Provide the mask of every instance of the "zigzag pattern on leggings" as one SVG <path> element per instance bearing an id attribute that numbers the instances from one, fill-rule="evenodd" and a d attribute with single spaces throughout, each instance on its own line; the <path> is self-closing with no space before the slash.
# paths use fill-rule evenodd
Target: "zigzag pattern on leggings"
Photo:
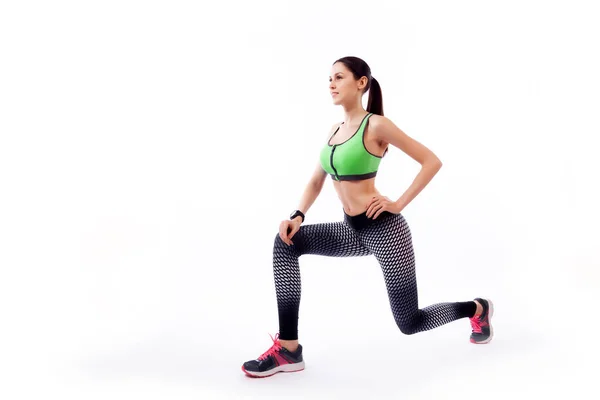
<path id="1" fill-rule="evenodd" d="M 334 257 L 353 257 L 374 255 L 381 267 L 394 319 L 401 332 L 405 334 L 411 334 L 432 329 L 458 319 L 472 316 L 475 310 L 474 301 L 438 303 L 419 310 L 415 266 L 415 259 L 410 229 L 402 214 L 395 214 L 360 229 L 355 229 L 345 221 L 302 225 L 292 239 L 294 245 L 286 245 L 277 234 L 275 238 L 273 250 L 273 268 L 279 318 L 280 338 L 284 340 L 297 340 L 298 314 L 301 296 L 301 281 L 299 257 L 306 254 Z"/>

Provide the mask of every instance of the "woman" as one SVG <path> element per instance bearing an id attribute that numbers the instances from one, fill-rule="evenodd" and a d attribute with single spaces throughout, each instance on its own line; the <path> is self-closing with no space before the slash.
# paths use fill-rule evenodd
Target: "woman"
<path id="1" fill-rule="evenodd" d="M 329 139 L 322 149 L 319 163 L 300 201 L 299 209 L 292 213 L 289 220 L 282 221 L 275 239 L 273 254 L 274 276 L 279 318 L 279 332 L 273 339 L 273 345 L 258 358 L 244 363 L 241 369 L 251 377 L 266 377 L 282 371 L 289 372 L 305 369 L 297 329 L 301 287 L 299 257 L 304 254 L 341 257 L 374 255 L 382 268 L 393 315 L 401 332 L 408 335 L 432 329 L 453 321 L 468 317 L 472 327 L 470 342 L 478 344 L 488 343 L 494 334 L 489 320 L 494 312 L 490 299 L 477 298 L 473 301 L 434 304 L 419 310 L 415 270 L 415 263 L 410 230 L 401 212 L 422 190 L 443 165 L 432 151 L 407 135 L 383 115 L 381 90 L 368 65 L 358 57 L 344 57 L 333 63 L 330 79 L 330 89 L 334 104 L 343 106 L 345 115 L 343 122 L 332 126 Z M 410 186 L 397 201 L 393 201 L 379 193 L 374 183 L 380 161 L 385 156 L 389 144 L 397 147 L 423 166 Z M 344 221 L 303 225 L 305 214 L 319 195 L 328 174 L 332 178 L 334 187 L 343 205 Z M 362 107 L 362 96 L 369 90 L 367 111 Z"/>

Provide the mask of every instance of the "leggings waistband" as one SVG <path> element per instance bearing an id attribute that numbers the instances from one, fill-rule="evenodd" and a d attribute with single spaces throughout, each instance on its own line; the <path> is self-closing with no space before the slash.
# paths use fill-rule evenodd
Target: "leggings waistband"
<path id="1" fill-rule="evenodd" d="M 377 223 L 397 214 L 386 211 L 384 211 L 375 219 L 367 217 L 367 211 L 355 216 L 351 216 L 347 214 L 344 209 L 344 221 L 351 227 L 358 230 L 362 229 Z"/>

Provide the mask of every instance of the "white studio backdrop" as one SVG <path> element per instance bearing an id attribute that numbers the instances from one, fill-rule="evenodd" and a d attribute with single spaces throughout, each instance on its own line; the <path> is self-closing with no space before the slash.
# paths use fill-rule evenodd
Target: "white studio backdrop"
<path id="1" fill-rule="evenodd" d="M 598 14 L 591 1 L 328 2 L 68 1 L 45 2 L 0 2 L 0 297 L 2 313 L 0 377 L 2 398 L 38 398 L 52 393 L 65 398 L 368 398 L 459 398 L 493 386 L 488 398 L 522 398 L 548 393 L 588 395 L 597 346 L 589 341 L 598 325 L 591 308 L 599 287 L 597 150 L 599 97 Z M 343 109 L 332 105 L 327 85 L 332 62 L 348 54 L 364 58 L 382 87 L 385 115 L 404 131 L 433 150 L 445 164 L 436 177 L 403 212 L 413 231 L 420 305 L 490 296 L 496 303 L 495 340 L 488 346 L 470 346 L 467 319 L 409 337 L 401 334 L 393 321 L 381 272 L 374 258 L 301 257 L 302 289 L 299 329 L 308 369 L 259 381 L 243 377 L 240 364 L 265 352 L 278 328 L 271 250 L 280 221 L 296 208 L 332 124 L 343 119 Z M 376 184 L 383 194 L 397 200 L 418 173 L 419 165 L 394 147 L 382 162 Z M 306 224 L 341 220 L 342 209 L 330 179 L 308 213 Z"/>

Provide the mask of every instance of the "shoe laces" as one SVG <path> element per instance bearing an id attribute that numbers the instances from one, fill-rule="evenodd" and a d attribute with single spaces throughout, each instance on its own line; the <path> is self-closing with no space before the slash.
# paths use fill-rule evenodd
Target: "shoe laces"
<path id="1" fill-rule="evenodd" d="M 471 318 L 470 317 L 470 321 L 472 329 L 474 333 L 482 333 L 482 330 L 480 316 L 475 316 Z"/>
<path id="2" fill-rule="evenodd" d="M 277 333 L 274 338 L 269 332 L 269 335 L 273 341 L 273 345 L 265 352 L 259 357 L 258 356 L 258 360 L 263 360 L 279 351 L 282 347 L 282 346 L 279 340 L 279 333 Z"/>

